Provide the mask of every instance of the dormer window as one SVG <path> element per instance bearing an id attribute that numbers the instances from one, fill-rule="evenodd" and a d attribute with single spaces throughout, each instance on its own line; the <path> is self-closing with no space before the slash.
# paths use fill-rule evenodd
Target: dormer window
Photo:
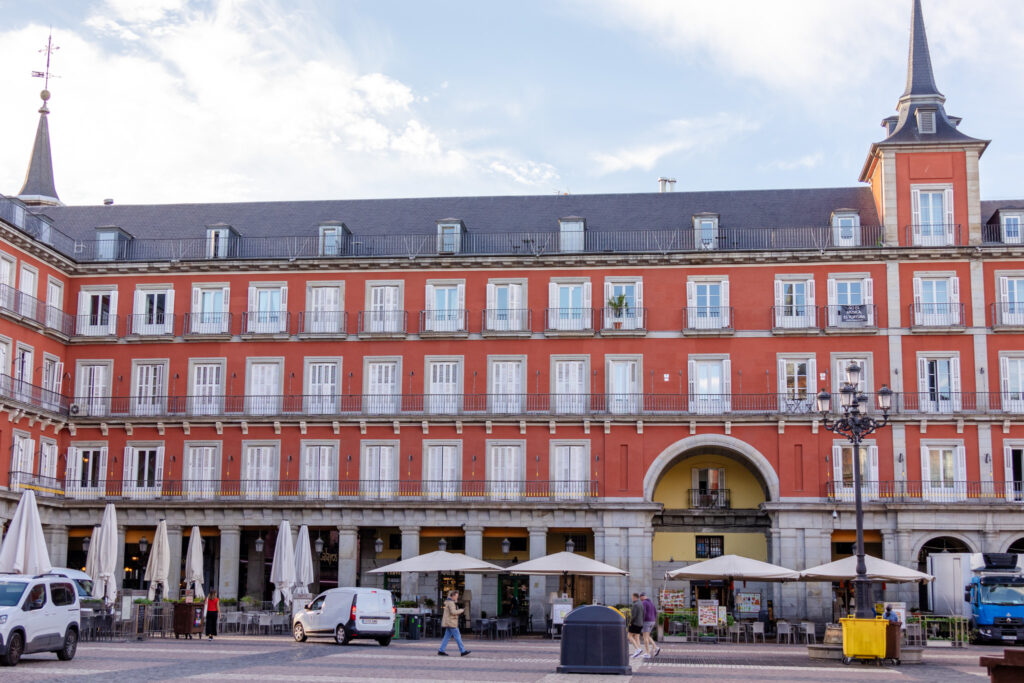
<path id="1" fill-rule="evenodd" d="M 131 237 L 119 228 L 115 227 L 96 228 L 96 258 L 99 260 L 113 260 L 123 257 L 124 246 Z"/>
<path id="2" fill-rule="evenodd" d="M 694 215 L 693 219 L 695 248 L 698 250 L 714 250 L 718 248 L 719 236 L 719 218 L 718 214 L 706 213 Z"/>
<path id="3" fill-rule="evenodd" d="M 237 235 L 231 226 L 220 224 L 218 225 L 212 225 L 207 227 L 207 247 L 206 252 L 207 258 L 217 259 L 218 258 L 226 258 L 230 256 L 234 246 Z"/>
<path id="4" fill-rule="evenodd" d="M 1003 243 L 1012 244 L 1022 244 L 1022 223 L 1024 223 L 1024 211 L 1014 212 L 1000 211 L 1000 223 Z"/>
<path id="5" fill-rule="evenodd" d="M 347 227 L 342 223 L 332 223 L 321 224 L 319 228 L 319 255 L 324 256 L 337 256 L 342 255 L 345 251 L 345 245 L 348 237 L 351 233 Z"/>
<path id="6" fill-rule="evenodd" d="M 559 220 L 560 232 L 560 239 L 559 246 L 561 252 L 565 253 L 580 252 L 584 251 L 585 243 L 585 219 L 577 217 L 564 218 Z"/>
<path id="7" fill-rule="evenodd" d="M 934 134 L 936 131 L 936 111 L 933 109 L 918 109 L 916 112 L 918 129 L 921 134 Z"/>
<path id="8" fill-rule="evenodd" d="M 461 220 L 453 219 L 446 219 L 437 223 L 437 249 L 439 254 L 450 254 L 459 253 L 461 249 L 462 236 L 465 231 L 465 227 Z"/>
<path id="9" fill-rule="evenodd" d="M 853 246 L 858 246 L 860 243 L 860 228 L 859 213 L 854 210 L 837 210 L 832 215 L 833 242 L 834 246 L 846 247 Z"/>

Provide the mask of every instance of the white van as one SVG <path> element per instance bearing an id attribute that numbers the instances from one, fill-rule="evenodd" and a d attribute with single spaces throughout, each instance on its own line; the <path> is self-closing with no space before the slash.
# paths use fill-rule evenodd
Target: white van
<path id="1" fill-rule="evenodd" d="M 333 636 L 338 644 L 346 644 L 355 639 L 375 639 L 383 646 L 388 646 L 394 633 L 395 609 L 390 591 L 382 589 L 349 587 L 331 589 L 320 594 L 293 616 L 293 635 L 296 641 L 303 642 L 310 636 Z"/>
<path id="2" fill-rule="evenodd" d="M 16 665 L 23 654 L 42 652 L 55 652 L 59 659 L 66 661 L 73 659 L 77 648 L 80 625 L 80 605 L 76 588 L 68 578 L 49 574 L 33 576 L 9 574 L 0 574 L 0 664 L 11 666 Z"/>

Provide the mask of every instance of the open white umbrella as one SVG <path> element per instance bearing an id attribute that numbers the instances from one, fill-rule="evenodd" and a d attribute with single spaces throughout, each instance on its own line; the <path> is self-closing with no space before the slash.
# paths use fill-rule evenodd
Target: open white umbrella
<path id="1" fill-rule="evenodd" d="M 780 566 L 737 555 L 721 555 L 721 556 L 666 572 L 666 578 L 681 580 L 732 580 L 774 582 L 792 581 L 799 580 L 801 573 Z"/>
<path id="2" fill-rule="evenodd" d="M 867 572 L 867 578 L 874 581 L 881 581 L 895 583 L 928 582 L 935 578 L 931 575 L 921 572 L 865 554 L 865 561 Z M 800 572 L 801 579 L 805 581 L 834 581 L 853 580 L 856 576 L 856 556 L 851 556 L 833 562 L 810 568 Z"/>
<path id="3" fill-rule="evenodd" d="M 271 571 L 270 580 L 275 586 L 272 601 L 275 605 L 282 600 L 287 604 L 291 604 L 291 595 L 296 581 L 295 570 L 295 556 L 290 529 L 290 523 L 284 519 L 279 526 Z"/>
<path id="4" fill-rule="evenodd" d="M 98 525 L 93 527 L 92 535 L 89 539 L 85 569 L 85 573 L 95 581 L 94 577 L 98 577 L 98 568 L 97 563 L 100 527 Z"/>
<path id="5" fill-rule="evenodd" d="M 434 551 L 371 570 L 368 573 L 440 572 L 486 573 L 503 572 L 503 568 L 485 561 L 462 554 L 452 553 L 445 551 Z"/>
<path id="6" fill-rule="evenodd" d="M 144 579 L 150 582 L 148 594 L 148 600 L 155 600 L 157 588 L 162 586 L 162 596 L 166 597 L 168 592 L 170 567 L 170 549 L 165 520 L 160 520 L 154 536 L 154 540 L 151 547 L 146 569 Z"/>
<path id="7" fill-rule="evenodd" d="M 583 576 L 627 576 L 628 572 L 608 564 L 574 553 L 563 551 L 532 560 L 527 561 L 511 566 L 506 570 L 513 574 L 534 575 L 560 575 L 567 574 Z"/>
<path id="8" fill-rule="evenodd" d="M 97 545 L 96 568 L 96 575 L 92 576 L 93 582 L 93 598 L 103 598 L 107 605 L 113 604 L 117 591 L 116 574 L 117 568 L 119 536 L 118 532 L 116 511 L 113 503 L 108 503 L 105 508 L 98 535 L 98 540 L 94 538 L 93 543 Z"/>
<path id="9" fill-rule="evenodd" d="M 314 568 L 308 526 L 302 525 L 299 531 L 294 552 L 295 556 L 295 579 L 296 587 L 299 592 L 308 592 L 309 584 L 313 583 L 314 579 Z"/>
<path id="10" fill-rule="evenodd" d="M 194 598 L 201 601 L 205 596 L 203 587 L 204 579 L 204 566 L 201 534 L 198 526 L 193 525 L 186 554 L 185 571 L 185 577 L 186 589 L 191 586 L 194 591 Z"/>
<path id="11" fill-rule="evenodd" d="M 0 573 L 35 574 L 48 572 L 52 567 L 49 558 L 33 490 L 25 490 L 11 520 L 8 531 L 0 545 Z"/>

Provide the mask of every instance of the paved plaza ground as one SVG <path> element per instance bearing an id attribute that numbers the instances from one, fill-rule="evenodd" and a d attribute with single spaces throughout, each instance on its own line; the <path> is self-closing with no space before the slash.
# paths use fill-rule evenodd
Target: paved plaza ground
<path id="1" fill-rule="evenodd" d="M 0 679 L 5 683 L 53 681 L 202 681 L 283 682 L 416 681 L 427 682 L 476 681 L 581 682 L 601 679 L 621 683 L 631 680 L 670 681 L 678 680 L 739 681 L 826 681 L 834 683 L 865 681 L 985 681 L 988 675 L 978 665 L 979 655 L 1002 653 L 999 648 L 927 649 L 924 664 L 900 667 L 814 662 L 808 659 L 805 647 L 788 645 L 666 644 L 658 658 L 649 661 L 633 660 L 633 676 L 595 677 L 554 674 L 559 658 L 559 642 L 529 638 L 497 642 L 468 638 L 466 644 L 473 654 L 459 658 L 453 642 L 449 647 L 452 657 L 436 657 L 439 640 L 395 641 L 387 649 L 369 641 L 341 647 L 326 639 L 299 644 L 287 637 L 223 636 L 212 642 L 164 639 L 122 643 L 116 642 L 82 643 L 73 662 L 60 662 L 54 655 L 29 655 L 15 668 L 0 668 Z"/>

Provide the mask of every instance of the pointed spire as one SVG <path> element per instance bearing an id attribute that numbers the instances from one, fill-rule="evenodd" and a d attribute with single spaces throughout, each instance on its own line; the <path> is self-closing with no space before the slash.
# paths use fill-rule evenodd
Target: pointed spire
<path id="1" fill-rule="evenodd" d="M 27 175 L 23 186 L 17 196 L 26 204 L 36 206 L 57 205 L 61 204 L 55 188 L 47 117 L 49 112 L 47 102 L 50 98 L 49 90 L 43 90 L 40 95 L 43 101 L 42 105 L 39 110 L 40 116 Z"/>
<path id="2" fill-rule="evenodd" d="M 914 0 L 912 11 L 907 73 L 906 88 L 902 97 L 937 97 L 944 100 L 935 83 L 931 61 L 929 48 L 922 10 L 921 0 Z"/>

